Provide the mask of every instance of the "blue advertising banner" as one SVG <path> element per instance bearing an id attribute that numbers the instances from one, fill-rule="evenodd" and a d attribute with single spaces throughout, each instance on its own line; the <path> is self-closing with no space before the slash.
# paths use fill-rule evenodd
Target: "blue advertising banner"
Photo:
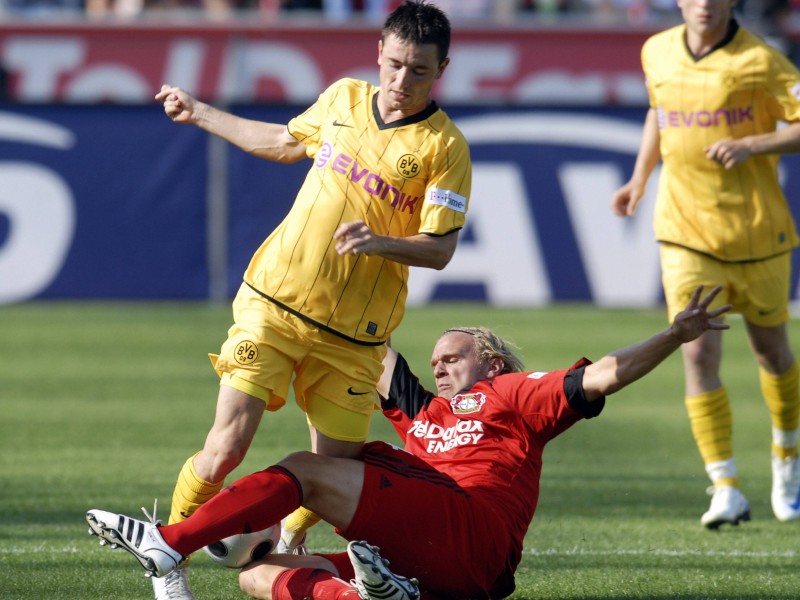
<path id="1" fill-rule="evenodd" d="M 0 112 L 0 302 L 37 298 L 199 298 L 207 295 L 208 287 L 205 253 L 206 135 L 192 128 L 177 128 L 156 108 L 84 107 L 7 107 Z"/>
<path id="2" fill-rule="evenodd" d="M 311 163 L 281 165 L 259 160 L 192 127 L 173 124 L 157 106 L 8 106 L 0 107 L 0 303 L 39 298 L 199 299 L 232 297 L 253 251 L 285 215 Z M 444 271 L 412 269 L 409 303 L 420 304 L 440 299 L 474 299 L 509 306 L 535 306 L 561 300 L 590 301 L 606 306 L 651 306 L 662 302 L 658 257 L 651 226 L 657 171 L 636 217 L 627 220 L 613 216 L 609 207 L 613 191 L 628 178 L 638 149 L 644 108 L 506 109 L 473 107 L 448 110 L 470 141 L 474 165 L 474 182 L 468 222 L 453 260 Z M 261 120 L 284 123 L 305 107 L 246 106 L 232 109 L 239 115 Z M 786 156 L 781 163 L 784 186 L 793 208 L 800 206 L 800 156 Z M 792 297 L 798 297 L 796 266 Z"/>

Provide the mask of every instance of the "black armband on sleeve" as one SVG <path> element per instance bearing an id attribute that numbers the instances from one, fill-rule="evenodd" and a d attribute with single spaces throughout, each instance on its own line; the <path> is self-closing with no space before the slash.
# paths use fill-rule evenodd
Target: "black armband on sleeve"
<path id="1" fill-rule="evenodd" d="M 568 403 L 573 410 L 581 415 L 585 418 L 592 418 L 598 416 L 602 411 L 605 405 L 605 396 L 589 403 L 586 398 L 582 383 L 583 375 L 586 364 L 571 370 L 566 375 L 564 381 L 564 390 Z"/>
<path id="2" fill-rule="evenodd" d="M 392 377 L 388 394 L 388 398 L 380 398 L 382 410 L 398 409 L 408 416 L 412 418 L 425 406 L 429 404 L 434 397 L 432 393 L 425 390 L 416 376 L 412 373 L 408 364 L 402 355 L 398 354 Z"/>

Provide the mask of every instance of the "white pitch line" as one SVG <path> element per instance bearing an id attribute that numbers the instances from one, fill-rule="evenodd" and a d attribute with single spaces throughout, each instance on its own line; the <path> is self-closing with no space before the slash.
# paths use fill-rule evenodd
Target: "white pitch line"
<path id="1" fill-rule="evenodd" d="M 566 557 L 573 556 L 650 556 L 689 557 L 734 558 L 787 558 L 792 559 L 800 557 L 800 552 L 791 550 L 781 551 L 755 551 L 737 550 L 727 551 L 705 550 L 634 549 L 591 550 L 578 548 L 568 549 L 540 549 L 533 548 L 525 550 L 525 554 L 536 556 L 562 556 Z"/>
<path id="2" fill-rule="evenodd" d="M 684 557 L 735 558 L 778 558 L 795 559 L 800 558 L 800 551 L 789 550 L 781 551 L 757 551 L 735 550 L 724 551 L 710 550 L 650 549 L 625 549 L 595 550 L 578 548 L 566 549 L 549 548 L 545 549 L 530 548 L 525 550 L 523 554 L 535 557 L 609 556 L 651 556 Z M 58 548 L 41 544 L 33 547 L 0 547 L 0 555 L 47 554 L 72 554 L 90 552 L 100 547 L 81 548 L 74 546 L 67 546 Z M 343 548 L 314 548 L 316 552 L 328 554 L 342 552 Z"/>

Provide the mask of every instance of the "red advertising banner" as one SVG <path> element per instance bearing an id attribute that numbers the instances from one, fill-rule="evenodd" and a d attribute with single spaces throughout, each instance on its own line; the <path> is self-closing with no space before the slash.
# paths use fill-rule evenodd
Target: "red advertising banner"
<path id="1" fill-rule="evenodd" d="M 376 81 L 379 32 L 376 28 L 316 27 L 259 24 L 125 25 L 74 24 L 70 25 L 7 24 L 0 26 L 0 64 L 5 71 L 6 97 L 12 101 L 34 103 L 149 103 L 163 82 L 178 85 L 211 102 L 308 104 L 330 83 L 346 75 Z M 652 30 L 583 30 L 554 28 L 541 29 L 520 28 L 456 29 L 450 55 L 452 62 L 437 86 L 436 97 L 442 104 L 553 105 L 645 105 L 646 98 L 639 60 L 640 47 Z"/>

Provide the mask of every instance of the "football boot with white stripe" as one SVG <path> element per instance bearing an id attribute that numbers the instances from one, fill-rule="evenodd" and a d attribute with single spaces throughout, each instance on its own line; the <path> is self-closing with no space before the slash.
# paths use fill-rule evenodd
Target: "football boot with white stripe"
<path id="1" fill-rule="evenodd" d="M 119 514 L 96 509 L 87 511 L 86 518 L 90 528 L 88 533 L 99 536 L 101 545 L 109 544 L 112 549 L 121 547 L 133 555 L 145 569 L 145 576 L 163 577 L 177 568 L 186 558 L 171 548 L 163 539 L 157 527 L 161 523 L 142 509 L 150 522 L 138 520 Z"/>
<path id="2" fill-rule="evenodd" d="M 420 597 L 420 593 L 417 580 L 399 576 L 391 572 L 388 567 L 388 562 L 379 555 L 377 547 L 371 546 L 363 541 L 353 541 L 348 544 L 347 552 L 355 571 L 355 579 L 351 582 L 362 600 L 416 600 Z"/>
<path id="3" fill-rule="evenodd" d="M 701 524 L 709 529 L 715 530 L 724 524 L 738 525 L 740 521 L 749 521 L 751 517 L 749 502 L 738 488 L 731 486 L 724 485 L 708 487 L 708 492 L 713 496 L 708 511 L 701 516 Z"/>
<path id="4" fill-rule="evenodd" d="M 800 460 L 797 456 L 784 459 L 779 458 L 773 455 L 772 460 L 772 476 L 771 505 L 776 518 L 780 521 L 790 521 L 800 519 Z"/>

